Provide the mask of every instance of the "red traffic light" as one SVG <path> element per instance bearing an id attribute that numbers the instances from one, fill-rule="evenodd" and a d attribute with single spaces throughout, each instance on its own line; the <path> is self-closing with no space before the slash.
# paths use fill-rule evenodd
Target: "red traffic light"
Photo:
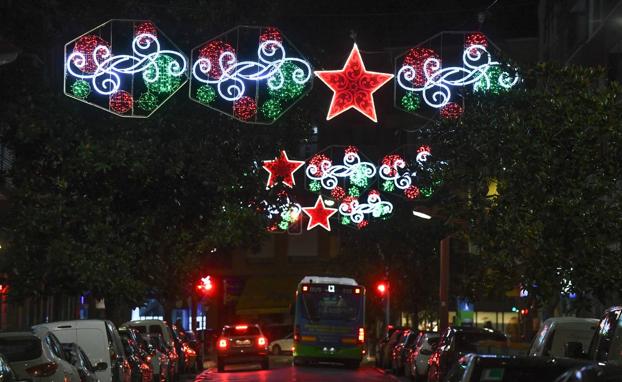
<path id="1" fill-rule="evenodd" d="M 520 312 L 521 315 L 525 316 L 529 314 L 529 310 L 527 309 L 521 309 Z"/>
<path id="2" fill-rule="evenodd" d="M 378 293 L 378 294 L 383 295 L 387 292 L 388 288 L 388 286 L 386 283 L 382 282 L 381 282 L 377 284 L 376 289 Z"/>
<path id="3" fill-rule="evenodd" d="M 197 291 L 198 291 L 203 294 L 210 294 L 214 288 L 213 282 L 212 281 L 211 276 L 202 277 L 199 283 L 196 287 Z"/>

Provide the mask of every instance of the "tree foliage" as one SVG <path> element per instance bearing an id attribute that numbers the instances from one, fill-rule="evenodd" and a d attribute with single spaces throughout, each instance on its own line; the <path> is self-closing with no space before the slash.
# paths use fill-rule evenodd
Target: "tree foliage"
<path id="1" fill-rule="evenodd" d="M 622 280 L 620 248 L 620 234 L 622 227 L 621 185 L 622 167 L 622 109 L 619 84 L 604 80 L 602 71 L 584 68 L 539 65 L 524 73 L 524 88 L 497 96 L 476 96 L 468 100 L 465 114 L 458 123 L 446 123 L 440 126 L 437 137 L 451 163 L 446 179 L 450 189 L 461 191 L 445 203 L 445 209 L 455 220 L 463 222 L 460 231 L 478 250 L 471 254 L 480 271 L 471 275 L 473 284 L 479 287 L 512 289 L 518 282 L 546 298 L 553 299 L 562 292 L 604 297 L 618 289 Z M 498 195 L 488 193 L 491 182 L 496 183 Z"/>

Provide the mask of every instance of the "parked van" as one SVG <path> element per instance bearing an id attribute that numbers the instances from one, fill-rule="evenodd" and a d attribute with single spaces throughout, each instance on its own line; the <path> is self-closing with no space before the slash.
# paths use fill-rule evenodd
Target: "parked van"
<path id="1" fill-rule="evenodd" d="M 543 324 L 534 338 L 528 354 L 532 356 L 561 357 L 581 357 L 581 354 L 574 350 L 568 350 L 568 343 L 573 344 L 572 348 L 577 349 L 578 343 L 583 350 L 588 350 L 592 338 L 598 326 L 598 319 L 569 317 L 548 318 Z"/>
<path id="2" fill-rule="evenodd" d="M 97 377 L 103 382 L 129 382 L 131 379 L 131 370 L 124 353 L 122 342 L 116 327 L 111 321 L 105 320 L 76 320 L 72 321 L 63 321 L 40 324 L 33 327 L 33 329 L 44 328 L 52 332 L 63 343 L 77 343 L 84 351 L 93 364 L 97 364 L 103 362 L 109 366 L 104 369 L 96 371 Z"/>
<path id="3" fill-rule="evenodd" d="M 135 320 L 129 321 L 121 325 L 123 327 L 127 327 L 135 329 L 141 334 L 158 335 L 162 336 L 163 339 L 171 354 L 166 354 L 175 360 L 173 373 L 176 377 L 180 371 L 179 362 L 181 355 L 177 354 L 174 335 L 169 325 L 165 321 L 159 320 Z"/>

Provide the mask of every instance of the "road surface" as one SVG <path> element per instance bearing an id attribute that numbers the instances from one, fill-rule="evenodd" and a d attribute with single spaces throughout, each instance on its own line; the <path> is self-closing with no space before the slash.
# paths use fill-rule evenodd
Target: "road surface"
<path id="1" fill-rule="evenodd" d="M 213 368 L 204 371 L 195 377 L 195 382 L 277 382 L 374 382 L 399 381 L 393 376 L 382 372 L 373 367 L 373 364 L 366 364 L 357 370 L 350 370 L 338 365 L 322 364 L 314 366 L 296 367 L 291 366 L 291 357 L 271 357 L 271 365 L 270 370 L 261 370 L 259 365 L 248 364 L 227 366 L 224 373 L 219 373 Z"/>

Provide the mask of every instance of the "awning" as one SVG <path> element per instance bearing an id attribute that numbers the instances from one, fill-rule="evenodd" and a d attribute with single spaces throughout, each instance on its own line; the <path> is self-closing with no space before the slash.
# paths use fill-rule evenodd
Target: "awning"
<path id="1" fill-rule="evenodd" d="M 294 303 L 296 289 L 301 277 L 283 276 L 258 276 L 248 279 L 236 306 L 236 314 L 241 316 L 246 315 L 277 314 L 285 313 L 289 312 L 290 305 Z"/>

